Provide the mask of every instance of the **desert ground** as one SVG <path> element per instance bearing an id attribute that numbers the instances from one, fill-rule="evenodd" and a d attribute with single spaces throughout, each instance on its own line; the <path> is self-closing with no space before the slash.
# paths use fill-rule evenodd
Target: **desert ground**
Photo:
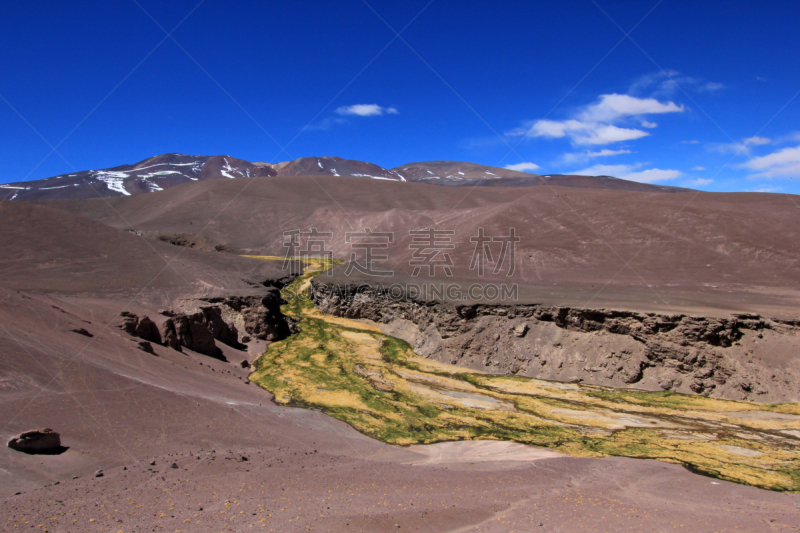
<path id="1" fill-rule="evenodd" d="M 277 354 L 323 309 L 287 326 L 273 304 L 292 278 L 279 261 L 244 256 L 283 256 L 284 230 L 316 228 L 335 234 L 327 244 L 334 258 L 347 260 L 350 250 L 343 233 L 368 227 L 391 231 L 398 237 L 386 251 L 399 276 L 409 276 L 409 230 L 434 226 L 455 230 L 454 281 L 472 284 L 470 237 L 479 226 L 504 234 L 516 226 L 521 239 L 517 252 L 520 299 L 513 303 L 723 320 L 735 315 L 758 315 L 769 326 L 762 330 L 739 328 L 742 356 L 730 364 L 755 376 L 768 367 L 794 373 L 799 281 L 793 266 L 800 255 L 793 232 L 797 229 L 798 210 L 791 208 L 791 198 L 768 194 L 655 193 L 554 187 L 465 189 L 331 176 L 258 177 L 185 183 L 160 192 L 97 200 L 0 201 L 0 421 L 4 440 L 29 429 L 52 428 L 62 436 L 57 454 L 27 454 L 3 447 L 0 452 L 2 531 L 796 531 L 800 529 L 800 495 L 693 472 L 683 465 L 631 454 L 582 456 L 551 446 L 537 447 L 501 439 L 449 439 L 449 443 L 393 443 L 370 434 L 331 410 L 330 403 L 288 403 L 257 383 L 258 359 Z M 240 336 L 229 344 L 215 337 L 216 352 L 184 340 L 172 347 L 166 341 L 143 351 L 142 337 L 125 329 L 125 313 L 150 319 L 157 327 L 212 307 Z M 346 316 L 352 305 L 330 319 L 357 320 L 376 336 L 401 331 L 393 316 Z M 754 396 L 740 399 L 720 383 L 699 400 L 777 405 Z M 795 407 L 794 383 L 768 388 L 764 398 Z M 781 454 L 791 465 L 800 435 L 785 433 L 788 447 Z M 612 335 L 604 331 L 564 327 L 556 333 L 574 335 Z M 724 355 L 740 348 L 721 344 L 702 349 Z M 476 302 L 439 302 L 444 310 L 473 306 Z M 774 430 L 794 431 L 793 414 Z M 432 349 L 430 365 L 451 364 Z M 469 358 L 450 366 L 478 371 Z M 749 460 L 747 446 L 727 450 Z M 781 349 L 755 347 L 765 337 Z M 607 386 L 636 387 L 609 379 Z M 529 336 L 540 326 L 531 318 Z"/>

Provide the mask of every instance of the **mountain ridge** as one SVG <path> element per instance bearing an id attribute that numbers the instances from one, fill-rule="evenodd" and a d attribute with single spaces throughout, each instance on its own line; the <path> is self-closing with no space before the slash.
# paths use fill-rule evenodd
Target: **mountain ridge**
<path id="1" fill-rule="evenodd" d="M 390 169 L 368 162 L 328 156 L 306 157 L 278 163 L 252 162 L 226 155 L 207 156 L 167 153 L 154 156 L 135 163 L 95 170 L 83 170 L 38 180 L 13 182 L 0 185 L 0 198 L 8 200 L 54 200 L 128 196 L 160 191 L 183 183 L 220 179 L 287 176 L 345 176 L 455 187 L 473 186 L 488 187 L 525 187 L 551 185 L 597 189 L 610 189 L 647 192 L 678 192 L 690 189 L 640 183 L 607 176 L 539 175 L 502 168 L 457 161 L 433 161 L 409 163 Z"/>

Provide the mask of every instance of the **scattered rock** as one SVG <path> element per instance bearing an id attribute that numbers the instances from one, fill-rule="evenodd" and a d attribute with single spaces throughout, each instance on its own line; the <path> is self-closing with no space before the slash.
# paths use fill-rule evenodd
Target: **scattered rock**
<path id="1" fill-rule="evenodd" d="M 250 366 L 250 364 L 246 359 L 241 361 L 240 366 L 243 368 L 249 368 Z"/>
<path id="2" fill-rule="evenodd" d="M 86 329 L 82 328 L 78 328 L 71 330 L 74 332 L 87 337 L 93 337 L 94 335 L 88 332 Z"/>
<path id="3" fill-rule="evenodd" d="M 104 474 L 102 470 L 99 470 L 95 472 L 94 476 L 98 478 L 104 476 Z"/>
<path id="4" fill-rule="evenodd" d="M 514 335 L 517 337 L 521 338 L 525 336 L 529 328 L 527 324 L 523 324 L 516 326 L 513 330 Z"/>
<path id="5" fill-rule="evenodd" d="M 26 453 L 33 454 L 44 454 L 53 453 L 61 450 L 60 434 L 49 428 L 34 430 L 24 432 L 14 437 L 8 441 L 7 446 L 12 449 Z"/>
<path id="6" fill-rule="evenodd" d="M 143 351 L 151 354 L 155 355 L 155 353 L 151 343 L 147 341 L 138 341 L 138 348 Z"/>
<path id="7" fill-rule="evenodd" d="M 170 468 L 174 469 L 178 469 L 178 465 L 177 464 L 173 462 L 170 466 Z"/>

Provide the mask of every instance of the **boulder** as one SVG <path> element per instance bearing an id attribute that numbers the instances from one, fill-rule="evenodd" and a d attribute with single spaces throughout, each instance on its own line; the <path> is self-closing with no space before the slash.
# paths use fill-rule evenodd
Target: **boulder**
<path id="1" fill-rule="evenodd" d="M 131 336 L 139 337 L 147 341 L 162 344 L 162 338 L 157 326 L 149 317 L 145 316 L 140 318 L 135 314 L 125 311 L 119 313 L 123 318 L 123 322 L 118 326 Z"/>
<path id="2" fill-rule="evenodd" d="M 136 326 L 135 332 L 136 336 L 148 341 L 160 344 L 162 343 L 162 338 L 157 326 L 149 317 L 145 316 L 140 318 Z"/>
<path id="3" fill-rule="evenodd" d="M 93 337 L 94 335 L 89 332 L 84 328 L 76 328 L 71 331 L 87 337 Z"/>
<path id="4" fill-rule="evenodd" d="M 197 352 L 214 357 L 219 357 L 219 349 L 216 347 L 215 340 L 207 325 L 203 320 L 204 316 L 201 312 L 190 316 L 182 314 L 178 314 L 166 321 L 162 327 L 165 341 L 171 348 L 182 351 L 181 347 L 185 347 Z"/>
<path id="5" fill-rule="evenodd" d="M 119 314 L 123 317 L 122 323 L 118 326 L 122 329 L 127 333 L 132 336 L 136 336 L 136 329 L 138 322 L 138 316 L 134 314 L 127 311 L 123 311 Z"/>
<path id="6" fill-rule="evenodd" d="M 151 343 L 148 341 L 143 340 L 138 342 L 138 348 L 141 350 L 151 354 L 155 355 L 155 353 Z"/>
<path id="7" fill-rule="evenodd" d="M 237 328 L 231 324 L 226 323 L 222 318 L 220 309 L 217 307 L 202 307 L 200 312 L 192 316 L 197 321 L 205 323 L 213 338 L 233 347 L 241 347 L 238 339 L 239 335 Z"/>
<path id="8" fill-rule="evenodd" d="M 14 437 L 8 441 L 7 446 L 12 449 L 26 453 L 33 454 L 41 453 L 44 454 L 60 451 L 61 447 L 60 434 L 49 428 L 34 430 L 24 432 Z"/>
<path id="9" fill-rule="evenodd" d="M 224 300 L 225 305 L 241 315 L 244 325 L 242 342 L 250 342 L 253 338 L 262 340 L 273 341 L 284 339 L 292 333 L 286 318 L 281 311 L 282 298 L 279 289 L 268 285 L 268 293 L 262 296 L 235 296 L 229 297 Z M 232 345 L 241 348 L 241 345 Z"/>
<path id="10" fill-rule="evenodd" d="M 162 332 L 164 343 L 171 348 L 180 352 L 182 351 L 181 343 L 176 330 L 175 324 L 172 318 L 166 320 L 162 326 Z"/>

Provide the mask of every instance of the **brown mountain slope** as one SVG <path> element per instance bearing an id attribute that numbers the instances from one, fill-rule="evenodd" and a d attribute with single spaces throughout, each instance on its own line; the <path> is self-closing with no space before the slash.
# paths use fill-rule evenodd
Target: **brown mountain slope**
<path id="1" fill-rule="evenodd" d="M 607 176 L 553 175 L 539 175 L 502 168 L 455 161 L 431 161 L 429 162 L 410 163 L 391 169 L 410 181 L 457 187 L 527 187 L 544 185 L 583 188 L 620 190 L 650 192 L 676 192 L 689 190 L 682 188 L 640 183 Z"/>
<path id="2" fill-rule="evenodd" d="M 189 295 L 222 293 L 228 290 L 250 289 L 261 281 L 285 276 L 276 265 L 225 254 L 193 251 L 159 242 L 146 240 L 132 233 L 111 227 L 88 219 L 27 202 L 12 202 L 0 200 L 0 246 L 4 250 L 0 260 L 0 285 L 8 289 L 90 295 L 94 294 L 137 295 L 161 299 L 164 306 L 173 298 Z"/>
<path id="3" fill-rule="evenodd" d="M 800 214 L 786 197 L 759 193 L 733 194 L 691 192 L 668 194 L 556 187 L 531 187 L 522 189 L 429 187 L 421 184 L 339 177 L 294 177 L 212 181 L 177 187 L 145 197 L 115 198 L 108 202 L 138 230 L 200 234 L 212 242 L 250 253 L 284 254 L 284 231 L 317 229 L 334 233 L 325 245 L 338 257 L 347 259 L 354 250 L 344 234 L 367 229 L 394 233 L 394 242 L 389 245 L 387 268 L 409 273 L 413 270 L 410 231 L 432 227 L 453 231 L 451 256 L 454 279 L 514 282 L 530 289 L 529 299 L 581 306 L 590 305 L 669 311 L 692 308 L 716 313 L 774 307 L 792 315 L 800 284 L 794 265 L 800 258 L 796 235 Z M 490 271 L 483 279 L 470 266 L 475 246 L 471 240 L 482 226 L 489 237 L 507 235 L 512 226 L 518 236 L 513 277 L 505 278 L 506 268 L 493 277 Z M 124 224 L 104 200 L 55 202 L 51 205 L 121 228 Z"/>

